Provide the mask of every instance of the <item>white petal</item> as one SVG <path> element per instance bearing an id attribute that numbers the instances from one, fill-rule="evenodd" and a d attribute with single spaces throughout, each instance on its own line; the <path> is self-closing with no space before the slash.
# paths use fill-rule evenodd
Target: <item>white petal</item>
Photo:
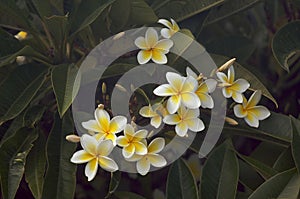
<path id="1" fill-rule="evenodd" d="M 164 19 L 159 19 L 157 23 L 159 23 L 169 28 L 170 29 L 172 29 L 173 25 L 174 24 L 171 24 L 168 20 Z"/>
<path id="2" fill-rule="evenodd" d="M 127 122 L 127 118 L 123 116 L 116 116 L 111 120 L 110 125 L 110 133 L 114 133 L 113 134 L 121 132 L 123 130 L 124 130 L 125 127 Z"/>
<path id="3" fill-rule="evenodd" d="M 146 36 L 145 39 L 146 37 L 147 46 L 152 47 L 154 47 L 158 40 L 158 35 L 155 29 L 151 27 L 149 28 L 148 28 L 146 32 Z"/>
<path id="4" fill-rule="evenodd" d="M 86 122 L 82 122 L 82 126 L 86 129 L 93 132 L 101 132 L 102 130 L 99 126 L 98 122 L 95 120 L 90 120 Z"/>
<path id="5" fill-rule="evenodd" d="M 165 124 L 174 125 L 178 124 L 180 121 L 180 117 L 176 114 L 173 114 L 165 116 L 163 120 Z"/>
<path id="6" fill-rule="evenodd" d="M 133 156 L 125 160 L 131 162 L 135 162 L 143 158 L 145 156 L 141 155 L 135 154 Z"/>
<path id="7" fill-rule="evenodd" d="M 182 87 L 186 79 L 186 78 L 176 73 L 171 72 L 167 72 L 166 74 L 166 78 L 169 84 L 174 88 L 176 88 L 177 91 L 181 90 Z"/>
<path id="8" fill-rule="evenodd" d="M 126 124 L 124 131 L 125 136 L 131 136 L 129 137 L 134 136 L 135 132 L 135 131 L 131 124 Z"/>
<path id="9" fill-rule="evenodd" d="M 195 132 L 199 132 L 203 130 L 204 130 L 205 127 L 203 121 L 198 118 L 193 118 L 195 119 L 190 119 L 185 122 L 188 124 L 188 128 L 192 131 Z"/>
<path id="10" fill-rule="evenodd" d="M 142 107 L 139 111 L 139 114 L 144 117 L 153 117 L 157 115 L 157 113 L 153 111 L 152 107 L 150 106 L 152 105 L 150 105 Z"/>
<path id="11" fill-rule="evenodd" d="M 162 120 L 161 116 L 158 115 L 158 116 L 153 117 L 150 122 L 150 123 L 153 127 L 158 128 L 161 124 Z"/>
<path id="12" fill-rule="evenodd" d="M 188 67 L 187 66 L 186 71 L 187 76 L 191 76 L 196 79 L 197 79 L 198 75 L 190 68 Z"/>
<path id="13" fill-rule="evenodd" d="M 256 127 L 256 129 L 259 125 L 259 121 L 255 116 L 254 114 L 248 112 L 247 116 L 244 118 L 247 124 L 252 127 Z"/>
<path id="14" fill-rule="evenodd" d="M 94 156 L 88 153 L 84 150 L 80 150 L 80 151 L 75 152 L 72 157 L 71 160 L 71 162 L 79 164 L 81 163 L 85 163 L 95 158 L 94 157 Z"/>
<path id="15" fill-rule="evenodd" d="M 237 91 L 241 93 L 245 92 L 250 86 L 249 82 L 243 79 L 239 79 L 235 81 L 232 85 L 231 87 L 230 85 L 230 89 Z"/>
<path id="16" fill-rule="evenodd" d="M 135 141 L 136 139 L 139 140 L 146 138 L 148 134 L 148 131 L 143 129 L 142 130 L 138 130 L 134 135 L 135 140 L 134 138 Z"/>
<path id="17" fill-rule="evenodd" d="M 206 84 L 208 88 L 208 92 L 211 93 L 216 89 L 217 81 L 213 79 L 207 79 L 206 81 L 205 79 L 205 84 Z"/>
<path id="18" fill-rule="evenodd" d="M 135 147 L 135 153 L 139 155 L 143 155 L 147 154 L 148 151 L 146 146 L 142 143 L 140 142 L 136 142 L 134 143 Z"/>
<path id="19" fill-rule="evenodd" d="M 103 156 L 108 156 L 110 154 L 114 147 L 113 142 L 110 140 L 104 140 L 100 142 L 97 148 L 97 154 Z"/>
<path id="20" fill-rule="evenodd" d="M 194 78 L 192 76 L 188 76 L 185 80 L 181 90 L 183 91 L 181 92 L 195 92 L 198 87 L 198 81 Z"/>
<path id="21" fill-rule="evenodd" d="M 154 138 L 156 139 L 152 140 L 148 147 L 148 153 L 158 153 L 162 151 L 165 145 L 165 141 L 164 139 L 159 137 L 160 138 Z"/>
<path id="22" fill-rule="evenodd" d="M 112 172 L 116 171 L 117 169 L 118 171 L 118 165 L 116 163 L 113 159 L 106 157 L 102 156 L 98 158 L 100 159 L 98 160 L 100 167 L 107 171 Z"/>
<path id="23" fill-rule="evenodd" d="M 131 158 L 133 155 L 135 151 L 135 146 L 133 144 L 129 144 L 128 146 L 123 148 L 122 151 L 122 155 L 123 153 L 124 158 Z"/>
<path id="24" fill-rule="evenodd" d="M 200 113 L 199 109 L 190 109 L 185 113 L 187 114 L 183 117 L 186 119 L 191 119 L 199 117 Z"/>
<path id="25" fill-rule="evenodd" d="M 146 157 L 144 157 L 138 161 L 136 167 L 137 165 L 137 170 L 139 174 L 144 175 L 145 175 L 149 172 L 150 168 L 150 164 L 149 160 L 146 159 Z"/>
<path id="26" fill-rule="evenodd" d="M 145 64 L 150 61 L 150 60 L 152 57 L 152 51 L 150 50 L 143 50 L 139 51 L 139 52 L 137 56 L 137 59 L 139 64 Z"/>
<path id="27" fill-rule="evenodd" d="M 229 89 L 225 87 L 223 89 L 222 87 L 222 92 L 225 98 L 230 98 L 232 95 L 232 90 Z"/>
<path id="28" fill-rule="evenodd" d="M 247 116 L 247 112 L 245 111 L 244 110 L 242 105 L 238 104 L 239 105 L 235 105 L 233 109 L 234 111 L 235 116 L 239 118 L 243 118 Z"/>
<path id="29" fill-rule="evenodd" d="M 98 142 L 94 137 L 86 134 L 85 134 L 81 136 L 80 140 L 82 148 L 88 153 L 92 155 L 96 155 L 97 154 L 97 150 Z"/>
<path id="30" fill-rule="evenodd" d="M 162 28 L 161 30 L 161 34 L 163 37 L 168 39 L 172 37 L 172 31 L 170 29 L 166 28 Z"/>
<path id="31" fill-rule="evenodd" d="M 234 68 L 232 65 L 228 70 L 228 79 L 229 83 L 233 83 L 233 82 L 235 78 L 235 73 Z"/>
<path id="32" fill-rule="evenodd" d="M 181 122 L 180 123 L 176 125 L 175 130 L 176 134 L 181 137 L 183 137 L 187 134 L 188 128 L 188 126 L 186 122 L 183 121 Z"/>
<path id="33" fill-rule="evenodd" d="M 155 167 L 162 167 L 166 165 L 167 163 L 166 159 L 162 156 L 158 154 L 149 154 L 148 157 L 150 164 L 154 166 Z"/>
<path id="34" fill-rule="evenodd" d="M 167 62 L 168 61 L 166 55 L 162 52 L 164 51 L 158 50 L 154 49 L 156 50 L 152 50 L 152 58 L 151 58 L 154 63 L 159 64 L 166 64 Z"/>
<path id="35" fill-rule="evenodd" d="M 243 101 L 243 95 L 241 93 L 234 91 L 232 91 L 232 97 L 234 101 L 238 103 L 242 103 Z"/>
<path id="36" fill-rule="evenodd" d="M 214 106 L 214 102 L 212 98 L 209 94 L 203 93 L 199 93 L 198 96 L 201 102 L 201 107 L 206 108 L 213 108 Z"/>
<path id="37" fill-rule="evenodd" d="M 172 25 L 174 26 L 171 28 L 175 31 L 179 31 L 179 27 L 176 21 L 171 18 Z"/>
<path id="38" fill-rule="evenodd" d="M 170 114 L 171 114 L 175 113 L 178 109 L 181 103 L 181 96 L 178 96 L 174 95 L 170 97 L 167 102 L 167 109 Z"/>
<path id="39" fill-rule="evenodd" d="M 200 101 L 198 97 L 195 93 L 185 93 L 180 96 L 182 97 L 181 101 L 183 105 L 190 109 L 194 109 L 199 108 L 201 104 L 200 105 Z"/>
<path id="40" fill-rule="evenodd" d="M 139 48 L 144 50 L 148 50 L 149 48 L 147 45 L 146 41 L 144 37 L 138 37 L 135 41 L 135 45 Z"/>
<path id="41" fill-rule="evenodd" d="M 248 109 L 248 111 L 255 115 L 257 119 L 262 120 L 263 120 L 269 117 L 270 116 L 270 112 L 266 107 L 262 106 L 255 106 L 255 107 Z"/>
<path id="42" fill-rule="evenodd" d="M 161 85 L 154 89 L 153 93 L 158 96 L 170 96 L 175 94 L 175 92 L 172 87 L 168 84 L 165 84 Z"/>
<path id="43" fill-rule="evenodd" d="M 261 98 L 261 92 L 262 91 L 258 90 L 254 92 L 249 99 L 247 104 L 247 108 L 253 107 L 253 106 L 257 105 Z"/>
<path id="44" fill-rule="evenodd" d="M 158 49 L 164 52 L 164 53 L 168 53 L 170 49 L 173 45 L 173 41 L 169 39 L 161 39 L 163 40 L 159 40 L 155 46 L 155 47 L 153 48 Z"/>
<path id="45" fill-rule="evenodd" d="M 125 136 L 121 136 L 117 137 L 117 140 L 116 141 L 119 146 L 124 147 L 125 147 L 129 145 L 128 140 Z"/>
<path id="46" fill-rule="evenodd" d="M 98 169 L 98 165 L 97 158 L 94 159 L 88 162 L 85 168 L 85 174 L 88 178 L 88 182 L 89 181 L 93 180 L 96 175 Z"/>
<path id="47" fill-rule="evenodd" d="M 109 128 L 110 118 L 109 114 L 104 109 L 96 108 L 95 112 L 94 114 L 97 121 L 102 130 L 102 131 L 106 132 Z"/>
<path id="48" fill-rule="evenodd" d="M 217 72 L 216 74 L 220 81 L 224 83 L 228 83 L 228 79 L 226 75 L 225 74 L 221 72 Z"/>

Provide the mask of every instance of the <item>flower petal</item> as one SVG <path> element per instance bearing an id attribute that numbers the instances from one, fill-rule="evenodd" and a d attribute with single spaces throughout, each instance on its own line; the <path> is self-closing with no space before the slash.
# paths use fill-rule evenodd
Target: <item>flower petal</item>
<path id="1" fill-rule="evenodd" d="M 247 124 L 252 127 L 256 127 L 256 129 L 259 125 L 259 121 L 255 116 L 255 115 L 250 112 L 248 112 L 247 116 L 244 118 Z"/>
<path id="2" fill-rule="evenodd" d="M 214 102 L 212 98 L 209 94 L 203 93 L 197 93 L 197 95 L 199 98 L 201 103 L 201 107 L 206 108 L 213 108 L 214 106 Z"/>
<path id="3" fill-rule="evenodd" d="M 247 116 L 247 111 L 244 110 L 242 105 L 238 104 L 239 105 L 235 105 L 233 109 L 234 111 L 235 116 L 239 118 L 243 118 Z"/>
<path id="4" fill-rule="evenodd" d="M 156 138 L 153 140 L 152 141 L 149 145 L 148 148 L 148 153 L 158 153 L 162 151 L 165 145 L 165 141 L 164 139 L 159 137 L 160 138 Z"/>
<path id="5" fill-rule="evenodd" d="M 157 115 L 157 113 L 153 111 L 153 110 L 150 104 L 147 106 L 142 107 L 139 111 L 139 114 L 144 117 L 153 117 Z"/>
<path id="6" fill-rule="evenodd" d="M 142 143 L 140 142 L 136 142 L 134 143 L 135 147 L 135 153 L 139 155 L 143 155 L 147 154 L 148 151 L 146 146 Z"/>
<path id="7" fill-rule="evenodd" d="M 157 43 L 154 48 L 159 50 L 163 52 L 164 54 L 168 53 L 170 49 L 173 45 L 173 41 L 169 39 L 161 39 L 163 40 L 159 40 Z"/>
<path id="8" fill-rule="evenodd" d="M 110 140 L 104 140 L 100 142 L 97 148 L 97 154 L 101 156 L 108 156 L 110 154 L 114 147 L 113 142 Z"/>
<path id="9" fill-rule="evenodd" d="M 133 141 L 140 141 L 141 139 L 145 139 L 147 137 L 148 133 L 148 131 L 143 129 L 142 130 L 138 130 L 133 136 Z"/>
<path id="10" fill-rule="evenodd" d="M 261 92 L 262 91 L 258 90 L 254 92 L 249 99 L 246 107 L 248 108 L 255 107 L 253 106 L 257 105 L 261 98 Z"/>
<path id="11" fill-rule="evenodd" d="M 186 113 L 184 117 L 184 119 L 190 119 L 199 117 L 200 113 L 199 109 L 189 109 Z"/>
<path id="12" fill-rule="evenodd" d="M 249 82 L 243 79 L 239 79 L 235 81 L 230 87 L 230 89 L 237 91 L 241 93 L 245 92 L 250 86 Z"/>
<path id="13" fill-rule="evenodd" d="M 172 115 L 168 115 L 164 117 L 163 122 L 166 124 L 171 125 L 175 125 L 179 123 L 181 119 L 180 118 L 177 114 L 170 114 Z"/>
<path id="14" fill-rule="evenodd" d="M 88 153 L 84 150 L 80 150 L 80 151 L 75 152 L 72 157 L 71 160 L 71 162 L 79 164 L 81 163 L 85 163 L 95 158 L 94 157 L 94 156 Z"/>
<path id="15" fill-rule="evenodd" d="M 186 120 L 187 125 L 188 123 L 188 127 L 191 131 L 195 132 L 199 132 L 203 130 L 204 130 L 205 127 L 203 121 L 198 118 L 196 118 L 192 119 Z"/>
<path id="16" fill-rule="evenodd" d="M 135 162 L 143 158 L 143 155 L 134 154 L 132 157 L 126 159 L 126 161 L 133 162 Z"/>
<path id="17" fill-rule="evenodd" d="M 162 28 L 161 30 L 161 34 L 164 38 L 168 39 L 172 37 L 173 33 L 172 35 L 173 31 L 167 28 Z"/>
<path id="18" fill-rule="evenodd" d="M 151 119 L 150 123 L 153 127 L 158 128 L 161 124 L 162 120 L 161 116 L 158 115 L 152 118 Z"/>
<path id="19" fill-rule="evenodd" d="M 217 81 L 213 79 L 209 79 L 205 80 L 205 83 L 208 88 L 208 92 L 211 93 L 215 91 L 213 90 L 215 90 L 217 85 Z"/>
<path id="20" fill-rule="evenodd" d="M 176 134 L 181 137 L 183 137 L 187 134 L 188 128 L 188 126 L 186 122 L 183 121 L 181 122 L 180 123 L 176 125 L 175 130 Z"/>
<path id="21" fill-rule="evenodd" d="M 187 76 L 191 76 L 196 79 L 197 79 L 198 75 L 190 68 L 188 67 L 187 66 L 186 71 Z"/>
<path id="22" fill-rule="evenodd" d="M 176 94 L 174 90 L 171 85 L 167 84 L 163 84 L 161 85 L 156 88 L 155 89 L 153 92 L 155 95 L 160 96 L 170 96 Z"/>
<path id="23" fill-rule="evenodd" d="M 131 138 L 134 136 L 135 132 L 135 131 L 132 125 L 130 124 L 126 124 L 125 128 L 124 129 L 124 133 L 126 137 Z"/>
<path id="24" fill-rule="evenodd" d="M 175 90 L 179 91 L 181 90 L 186 78 L 176 73 L 172 72 L 167 72 L 166 74 L 166 78 L 168 82 L 174 89 Z"/>
<path id="25" fill-rule="evenodd" d="M 166 165 L 167 163 L 166 159 L 162 156 L 158 154 L 150 154 L 146 157 L 148 157 L 150 164 L 154 166 L 155 167 L 162 167 Z"/>
<path id="26" fill-rule="evenodd" d="M 198 87 L 198 81 L 194 78 L 192 76 L 188 76 L 185 80 L 181 90 L 183 92 L 195 92 Z"/>
<path id="27" fill-rule="evenodd" d="M 82 122 L 82 126 L 86 129 L 93 132 L 102 132 L 102 130 L 99 126 L 98 122 L 95 120 L 90 120 L 86 122 Z"/>
<path id="28" fill-rule="evenodd" d="M 107 171 L 112 172 L 116 171 L 117 169 L 118 171 L 118 165 L 116 163 L 113 159 L 106 157 L 102 156 L 98 158 L 100 159 L 98 160 L 100 167 Z"/>
<path id="29" fill-rule="evenodd" d="M 88 162 L 85 168 L 85 174 L 87 178 L 88 176 L 88 181 L 89 181 L 93 180 L 96 175 L 98 169 L 98 165 L 97 158 L 94 158 L 94 159 Z"/>
<path id="30" fill-rule="evenodd" d="M 152 55 L 152 50 L 143 50 L 139 51 L 139 52 L 137 56 L 137 59 L 139 64 L 146 64 L 151 59 Z"/>
<path id="31" fill-rule="evenodd" d="M 174 95 L 170 97 L 167 102 L 167 109 L 170 114 L 171 114 L 175 113 L 178 109 L 181 103 L 181 96 Z"/>
<path id="32" fill-rule="evenodd" d="M 172 25 L 173 25 L 172 29 L 176 32 L 179 31 L 180 28 L 179 27 L 176 21 L 171 18 Z"/>
<path id="33" fill-rule="evenodd" d="M 92 136 L 85 134 L 81 136 L 80 141 L 82 148 L 88 153 L 92 155 L 96 155 L 97 153 L 97 149 L 98 141 Z"/>
<path id="34" fill-rule="evenodd" d="M 200 105 L 200 100 L 196 94 L 191 92 L 189 93 L 184 93 L 181 95 L 182 99 L 181 101 L 183 104 L 185 106 L 190 109 L 194 109 L 199 108 L 201 104 Z"/>
<path id="35" fill-rule="evenodd" d="M 232 97 L 234 101 L 238 103 L 242 103 L 243 101 L 243 95 L 241 93 L 234 91 L 232 91 Z"/>
<path id="36" fill-rule="evenodd" d="M 247 109 L 249 110 L 248 111 L 255 115 L 257 119 L 262 120 L 263 120 L 270 116 L 270 112 L 266 107 L 262 106 L 256 106 L 252 108 Z"/>
<path id="37" fill-rule="evenodd" d="M 153 49 L 152 52 L 152 61 L 158 64 L 166 64 L 167 62 L 168 61 L 166 56 L 163 52 L 163 51 L 157 49 Z"/>
<path id="38" fill-rule="evenodd" d="M 222 83 L 228 83 L 228 79 L 226 75 L 222 72 L 217 72 L 216 74 L 219 79 Z"/>
<path id="39" fill-rule="evenodd" d="M 137 165 L 137 170 L 139 174 L 144 175 L 145 175 L 149 172 L 150 168 L 150 164 L 149 160 L 145 157 L 144 157 L 138 161 L 136 167 Z"/>
<path id="40" fill-rule="evenodd" d="M 110 133 L 115 133 L 113 134 L 121 132 L 123 130 L 124 130 L 125 127 L 127 122 L 127 118 L 123 116 L 116 116 L 111 120 L 110 125 Z"/>
<path id="41" fill-rule="evenodd" d="M 147 45 L 146 41 L 144 37 L 138 37 L 135 41 L 135 45 L 139 48 L 144 50 L 148 50 L 149 48 Z"/>
<path id="42" fill-rule="evenodd" d="M 120 136 L 118 137 L 117 138 L 116 142 L 119 146 L 124 147 L 125 147 L 129 145 L 128 140 L 125 136 Z"/>
<path id="43" fill-rule="evenodd" d="M 223 89 L 222 87 L 222 92 L 225 98 L 230 98 L 232 95 L 232 90 L 228 89 L 230 88 L 225 87 Z"/>
<path id="44" fill-rule="evenodd" d="M 95 112 L 94 114 L 97 121 L 99 125 L 103 132 L 107 132 L 109 129 L 110 117 L 108 113 L 104 109 L 96 108 Z"/>
<path id="45" fill-rule="evenodd" d="M 158 35 L 155 29 L 151 27 L 147 29 L 146 34 L 146 38 L 145 36 L 146 40 L 147 46 L 151 48 L 154 47 L 158 40 Z"/>
<path id="46" fill-rule="evenodd" d="M 115 134 L 111 133 L 107 134 L 105 134 L 105 140 L 111 140 L 113 144 L 113 146 L 116 146 L 116 142 L 117 136 Z"/>
<path id="47" fill-rule="evenodd" d="M 228 70 L 228 79 L 229 83 L 233 83 L 235 78 L 235 73 L 234 68 L 232 65 Z"/>
<path id="48" fill-rule="evenodd" d="M 173 27 L 173 24 L 167 20 L 165 19 L 159 19 L 157 23 L 159 23 L 169 28 L 170 29 L 174 28 Z"/>
<path id="49" fill-rule="evenodd" d="M 122 153 L 124 157 L 124 158 L 128 158 L 132 157 L 133 153 L 134 155 L 135 149 L 135 145 L 131 143 L 132 144 L 130 144 L 126 147 L 123 148 Z"/>

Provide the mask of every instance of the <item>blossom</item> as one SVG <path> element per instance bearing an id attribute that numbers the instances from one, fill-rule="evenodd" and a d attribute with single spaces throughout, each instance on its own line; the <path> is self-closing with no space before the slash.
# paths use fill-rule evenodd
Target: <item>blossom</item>
<path id="1" fill-rule="evenodd" d="M 14 35 L 15 38 L 21 41 L 22 40 L 26 39 L 28 35 L 28 33 L 24 31 L 20 31 L 18 34 Z"/>
<path id="2" fill-rule="evenodd" d="M 120 132 L 124 129 L 127 122 L 127 118 L 123 116 L 117 116 L 113 117 L 110 121 L 110 117 L 108 113 L 103 109 L 103 105 L 99 105 L 97 109 L 95 110 L 94 115 L 96 120 L 90 120 L 86 122 L 82 122 L 82 126 L 86 129 L 92 132 L 96 132 L 95 136 L 98 140 L 101 139 L 107 139 L 112 140 L 113 144 L 116 145 L 116 136 L 115 134 Z"/>
<path id="3" fill-rule="evenodd" d="M 201 82 L 195 92 L 198 97 L 200 101 L 201 107 L 206 108 L 213 108 L 214 106 L 214 102 L 212 98 L 209 94 L 210 93 L 211 93 L 215 90 L 217 83 L 217 81 L 213 79 L 208 79 L 206 80 Z M 191 76 L 197 79 L 198 77 L 188 66 L 186 70 L 187 76 Z"/>
<path id="4" fill-rule="evenodd" d="M 175 130 L 176 134 L 181 137 L 184 137 L 187 133 L 188 129 L 189 129 L 194 132 L 198 132 L 203 130 L 204 128 L 204 123 L 198 118 L 200 114 L 200 113 L 199 109 L 186 109 L 185 107 L 181 106 L 178 110 L 177 114 L 173 114 L 165 116 L 163 120 L 164 122 L 165 123 L 171 125 L 176 125 Z"/>
<path id="5" fill-rule="evenodd" d="M 122 153 L 125 158 L 129 158 L 133 156 L 134 152 L 135 153 L 139 155 L 143 155 L 147 153 L 147 148 L 144 143 L 145 138 L 146 138 L 148 133 L 147 130 L 140 130 L 136 132 L 132 125 L 128 124 L 127 124 L 124 130 L 124 136 L 119 136 L 117 139 L 117 144 L 122 147 L 123 147 L 122 152 Z"/>
<path id="6" fill-rule="evenodd" d="M 259 120 L 263 120 L 270 116 L 270 112 L 266 107 L 262 106 L 256 106 L 259 101 L 260 101 L 261 97 L 261 91 L 255 91 L 249 99 L 249 102 L 244 96 L 243 99 L 243 103 L 234 106 L 234 114 L 239 118 L 244 118 L 244 119 L 248 125 L 254 127 L 258 127 L 259 125 Z"/>
<path id="7" fill-rule="evenodd" d="M 135 154 L 130 158 L 125 160 L 132 162 L 133 162 L 137 161 L 136 168 L 139 174 L 140 173 L 141 175 L 145 175 L 149 172 L 150 168 L 151 165 L 155 167 L 162 167 L 166 165 L 167 163 L 166 159 L 161 155 L 157 154 L 162 151 L 165 145 L 165 140 L 162 138 L 156 138 L 148 145 L 147 149 L 147 153 L 145 155 L 141 155 Z"/>
<path id="8" fill-rule="evenodd" d="M 164 116 L 168 114 L 167 111 L 161 103 L 157 103 L 152 106 L 150 104 L 147 106 L 142 107 L 139 112 L 140 115 L 147 118 L 151 118 L 150 123 L 153 127 L 157 128 L 161 125 L 162 121 L 162 116 Z"/>
<path id="9" fill-rule="evenodd" d="M 196 90 L 198 86 L 198 83 L 196 79 L 191 76 L 185 77 L 182 76 L 178 74 L 171 72 L 167 72 L 166 77 L 167 80 L 169 84 L 164 84 L 157 87 L 153 92 L 155 94 L 159 96 L 170 96 L 167 102 L 167 109 L 170 114 L 171 114 L 175 113 L 178 109 L 180 105 L 183 105 L 191 109 L 199 108 L 200 106 L 200 101 L 198 97 L 195 93 Z"/>
<path id="10" fill-rule="evenodd" d="M 87 164 L 85 168 L 85 174 L 88 178 L 88 181 L 90 181 L 94 178 L 96 174 L 98 169 L 98 165 L 105 170 L 111 172 L 118 170 L 118 166 L 114 160 L 108 157 L 107 157 L 111 152 L 112 151 L 114 146 L 111 140 L 97 140 L 95 137 L 85 134 L 80 138 L 80 142 L 83 149 L 74 153 L 71 159 L 71 162 L 78 164 L 84 163 L 88 163 Z"/>
<path id="11" fill-rule="evenodd" d="M 146 33 L 145 37 L 138 37 L 135 41 L 135 45 L 139 48 L 141 49 L 138 54 L 137 57 L 139 64 L 143 64 L 147 63 L 150 59 L 154 62 L 158 64 L 166 64 L 167 62 L 167 58 L 165 54 L 167 54 L 172 46 L 173 46 L 173 41 L 169 39 L 166 39 L 158 40 L 158 35 L 155 29 L 153 28 L 148 28 L 146 32 Z"/>
<path id="12" fill-rule="evenodd" d="M 232 97 L 234 101 L 238 103 L 242 103 L 243 102 L 243 98 L 242 93 L 246 91 L 250 86 L 250 85 L 247 81 L 243 79 L 239 79 L 235 81 L 234 82 L 235 76 L 235 74 L 233 66 L 231 66 L 228 71 L 228 75 L 227 76 L 223 73 L 222 72 L 218 72 L 216 73 L 218 78 L 219 78 L 222 83 L 223 86 L 222 90 L 224 97 L 228 98 Z"/>
<path id="13" fill-rule="evenodd" d="M 174 34 L 180 30 L 180 29 L 177 23 L 171 18 L 171 22 L 165 19 L 159 19 L 158 22 L 159 23 L 167 27 L 168 28 L 162 28 L 161 33 L 162 36 L 166 38 L 171 38 Z"/>

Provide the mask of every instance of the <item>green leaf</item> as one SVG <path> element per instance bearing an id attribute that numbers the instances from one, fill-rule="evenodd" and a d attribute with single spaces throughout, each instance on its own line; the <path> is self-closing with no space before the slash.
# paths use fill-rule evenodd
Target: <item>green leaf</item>
<path id="1" fill-rule="evenodd" d="M 33 64 L 27 64 L 18 67 L 15 69 L 0 87 L 0 124 L 15 117 L 23 111 L 33 98 L 34 96 L 42 85 L 45 79 L 45 77 L 48 71 L 48 67 L 43 65 Z"/>
<path id="2" fill-rule="evenodd" d="M 131 10 L 129 20 L 129 25 L 141 25 L 154 23 L 158 21 L 158 18 L 155 13 L 152 9 L 145 1 L 141 0 L 131 0 Z"/>
<path id="3" fill-rule="evenodd" d="M 22 46 L 20 42 L 10 34 L 5 31 L 1 28 L 0 29 L 0 49 L 1 49 L 0 53 L 0 57 L 3 57 L 11 54 L 14 53 L 22 48 Z"/>
<path id="4" fill-rule="evenodd" d="M 26 159 L 26 157 L 32 146 L 31 142 L 34 142 L 37 137 L 37 131 L 34 129 L 27 128 L 23 128 L 18 130 L 15 135 L 11 137 L 7 140 L 3 144 L 0 149 L 0 173 L 1 185 L 2 195 L 3 199 L 11 199 L 15 198 L 15 195 L 18 188 L 24 172 L 24 168 Z"/>
<path id="5" fill-rule="evenodd" d="M 298 119 L 294 118 L 291 115 L 291 119 L 293 128 L 292 148 L 292 154 L 294 158 L 295 164 L 298 170 L 299 175 L 300 173 L 300 121 Z"/>
<path id="6" fill-rule="evenodd" d="M 291 149 L 291 147 L 289 147 L 289 148 L 283 151 L 279 156 L 275 162 L 273 166 L 274 169 L 279 172 L 284 172 L 282 171 L 288 170 L 295 167 L 295 165 L 292 154 Z"/>
<path id="7" fill-rule="evenodd" d="M 91 24 L 99 17 L 106 8 L 114 2 L 116 1 L 114 0 L 109 0 L 104 4 L 102 5 L 97 8 L 89 15 L 88 15 L 78 27 L 76 27 L 76 30 L 71 34 L 71 38 L 72 37 L 79 32 L 90 25 Z"/>
<path id="8" fill-rule="evenodd" d="M 34 127 L 35 124 L 39 121 L 40 121 L 46 109 L 46 107 L 41 105 L 36 105 L 31 107 L 30 107 L 26 110 L 25 111 L 23 121 L 24 119 L 24 125 L 28 127 Z"/>
<path id="9" fill-rule="evenodd" d="M 108 193 L 106 197 L 104 198 L 109 198 L 109 196 L 110 196 L 115 192 L 119 185 L 121 180 L 121 172 L 117 171 L 118 172 L 113 172 L 111 173 L 111 177 L 109 187 Z"/>
<path id="10" fill-rule="evenodd" d="M 244 67 L 236 62 L 234 63 L 234 67 L 236 74 L 237 78 L 242 78 L 247 80 L 250 84 L 250 88 L 253 90 L 261 90 L 263 95 L 271 100 L 276 106 L 278 109 L 278 104 L 275 99 L 272 95 L 259 79 Z M 212 54 L 210 54 L 218 67 L 222 65 L 227 61 L 230 59 L 225 57 L 224 56 Z"/>
<path id="11" fill-rule="evenodd" d="M 218 21 L 232 15 L 250 8 L 261 1 L 262 0 L 229 0 L 231 1 L 226 1 L 221 5 L 217 7 L 212 8 L 206 20 L 204 25 L 207 25 Z"/>
<path id="12" fill-rule="evenodd" d="M 44 1 L 36 0 L 30 0 L 30 1 L 34 6 L 41 19 L 43 19 L 43 17 L 47 17 L 51 15 L 51 11 L 50 2 L 49 0 L 42 0 Z"/>
<path id="13" fill-rule="evenodd" d="M 129 0 L 116 0 L 112 5 L 109 14 L 111 20 L 110 25 L 111 25 L 110 28 L 114 34 L 115 33 L 120 32 L 125 26 L 128 23 L 130 15 L 131 9 L 131 1 Z M 120 16 L 120 12 L 122 9 L 122 16 Z"/>
<path id="14" fill-rule="evenodd" d="M 198 193 L 196 182 L 194 177 L 190 169 L 186 163 L 181 159 L 179 159 L 175 162 L 174 162 L 170 168 L 167 181 L 166 196 L 167 194 L 166 198 L 171 198 L 169 199 L 176 198 L 188 199 L 193 198 L 199 198 Z"/>
<path id="15" fill-rule="evenodd" d="M 260 161 L 250 157 L 239 154 L 238 154 L 241 159 L 242 159 L 247 163 L 253 167 L 264 179 L 268 179 L 276 174 L 277 174 L 276 170 L 275 170 L 271 167 L 270 167 L 262 162 L 260 162 Z"/>
<path id="16" fill-rule="evenodd" d="M 76 144 L 66 141 L 65 137 L 69 134 L 74 131 L 74 127 L 70 112 L 67 112 L 61 120 L 56 113 L 54 124 L 47 141 L 47 146 L 46 150 L 48 167 L 45 177 L 42 196 L 43 199 L 51 199 L 55 198 L 64 199 L 73 199 L 75 191 L 76 183 L 76 165 L 70 162 L 70 159 L 76 148 Z"/>
<path id="17" fill-rule="evenodd" d="M 73 101 L 78 91 L 80 82 L 75 81 L 78 70 L 78 68 L 73 64 L 67 65 L 69 64 L 62 64 L 64 65 L 59 65 L 52 70 L 51 78 L 52 82 L 53 89 L 55 94 L 58 108 L 58 111 L 61 117 L 64 115 Z"/>
<path id="18" fill-rule="evenodd" d="M 120 191 L 116 192 L 114 194 L 117 198 L 122 199 L 144 199 L 146 198 L 142 196 L 132 192 Z"/>
<path id="19" fill-rule="evenodd" d="M 209 156 L 202 170 L 202 174 L 200 182 L 201 182 L 201 198 L 210 199 L 218 199 L 229 198 L 234 199 L 237 191 L 237 186 L 239 174 L 239 169 L 238 160 L 236 156 L 231 142 L 228 140 L 214 150 Z"/>
<path id="20" fill-rule="evenodd" d="M 39 133 L 39 138 L 34 142 L 33 147 L 28 156 L 26 160 L 27 163 L 25 167 L 25 179 L 33 195 L 36 199 L 41 199 L 42 194 L 42 190 L 44 182 L 44 177 L 46 166 L 46 156 L 45 151 L 46 141 L 45 137 L 43 133 Z"/>
<path id="21" fill-rule="evenodd" d="M 281 67 L 287 71 L 289 71 L 289 64 L 288 62 L 290 58 L 298 52 L 300 51 L 300 36 L 299 38 L 300 32 L 300 21 L 293 21 L 295 22 L 291 22 L 284 26 L 278 31 L 276 33 L 273 38 L 272 43 L 272 48 L 274 56 L 281 66 Z"/>
<path id="22" fill-rule="evenodd" d="M 197 0 L 188 0 L 186 1 L 170 1 L 161 7 L 157 10 L 157 15 L 161 18 L 167 18 L 171 17 L 178 22 L 186 19 L 204 11 L 221 4 L 225 1 L 223 0 L 202 0 L 201 3 Z"/>
<path id="23" fill-rule="evenodd" d="M 253 199 L 272 198 L 280 198 L 297 199 L 298 194 L 299 192 L 300 182 L 300 178 L 298 174 L 296 173 L 296 169 L 292 169 L 292 170 L 285 171 L 276 175 L 265 182 L 259 187 L 250 195 L 249 199 Z"/>

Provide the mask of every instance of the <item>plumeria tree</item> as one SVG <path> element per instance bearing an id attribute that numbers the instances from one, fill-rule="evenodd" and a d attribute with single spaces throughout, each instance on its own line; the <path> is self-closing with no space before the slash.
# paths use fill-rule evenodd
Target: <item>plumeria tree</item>
<path id="1" fill-rule="evenodd" d="M 299 93 L 299 59 L 300 41 L 299 4 L 297 0 L 284 1 L 196 0 L 177 1 L 143 0 L 72 1 L 0 0 L 0 125 L 0 181 L 2 198 L 162 198 L 202 198 L 206 199 L 225 198 L 259 198 L 299 198 L 300 180 L 300 148 Z"/>

